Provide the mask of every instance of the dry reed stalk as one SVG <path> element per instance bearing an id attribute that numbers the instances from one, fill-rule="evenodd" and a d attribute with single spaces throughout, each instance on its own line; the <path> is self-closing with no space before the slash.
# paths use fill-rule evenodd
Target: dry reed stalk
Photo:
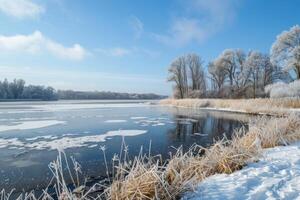
<path id="1" fill-rule="evenodd" d="M 254 114 L 260 114 L 281 115 L 287 115 L 290 111 L 290 109 L 300 109 L 300 98 L 282 98 L 278 99 L 262 98 L 258 98 L 256 99 L 166 99 L 159 102 L 163 105 L 170 105 L 178 107 L 197 108 L 203 108 L 224 109 L 231 110 L 237 112 L 244 112 Z"/>

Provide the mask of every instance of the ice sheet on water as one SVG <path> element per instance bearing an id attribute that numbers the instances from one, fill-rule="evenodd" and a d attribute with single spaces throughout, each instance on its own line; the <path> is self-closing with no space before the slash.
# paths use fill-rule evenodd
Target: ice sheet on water
<path id="1" fill-rule="evenodd" d="M 6 131 L 17 130 L 22 130 L 33 129 L 42 128 L 46 127 L 60 124 L 64 124 L 66 123 L 65 121 L 53 120 L 40 120 L 38 121 L 29 121 L 15 122 L 10 125 L 0 125 L 0 132 Z"/>
<path id="2" fill-rule="evenodd" d="M 127 122 L 127 120 L 106 120 L 105 123 L 123 123 Z"/>
<path id="3" fill-rule="evenodd" d="M 53 150 L 58 149 L 64 149 L 77 147 L 81 147 L 90 146 L 94 143 L 103 142 L 108 138 L 116 136 L 122 136 L 126 137 L 135 136 L 147 133 L 147 130 L 117 130 L 115 131 L 109 131 L 104 134 L 99 135 L 95 135 L 76 137 L 64 137 L 57 139 L 50 137 L 51 136 L 47 137 L 51 140 L 37 140 L 42 138 L 43 137 L 35 138 L 34 138 L 33 142 L 28 142 L 21 141 L 17 138 L 7 139 L 0 138 L 0 148 L 7 148 L 5 147 L 14 148 L 14 147 L 21 148 L 34 149 L 38 150 L 51 149 Z"/>

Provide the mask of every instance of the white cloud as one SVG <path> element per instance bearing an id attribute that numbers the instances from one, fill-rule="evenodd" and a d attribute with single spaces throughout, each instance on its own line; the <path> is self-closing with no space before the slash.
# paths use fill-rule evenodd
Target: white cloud
<path id="1" fill-rule="evenodd" d="M 107 56 L 120 57 L 128 55 L 132 53 L 132 50 L 130 49 L 119 47 L 114 47 L 116 48 L 102 49 L 100 48 L 96 49 L 96 51 Z"/>
<path id="2" fill-rule="evenodd" d="M 143 32 L 144 28 L 143 28 L 144 26 L 142 22 L 139 18 L 135 16 L 131 16 L 130 20 L 129 22 L 134 32 L 135 38 L 138 39 L 140 38 Z"/>
<path id="3" fill-rule="evenodd" d="M 7 15 L 17 18 L 21 19 L 24 18 L 33 18 L 38 16 L 42 13 L 43 13 L 45 9 L 42 6 L 35 3 L 30 0 L 0 0 L 0 11 L 1 11 Z"/>
<path id="4" fill-rule="evenodd" d="M 172 23 L 167 34 L 154 34 L 154 37 L 159 41 L 167 45 L 180 46 L 187 44 L 194 41 L 201 42 L 222 29 L 224 26 L 229 24 L 234 18 L 238 1 L 236 0 L 192 0 L 190 1 L 183 1 L 183 8 L 185 12 L 186 16 L 180 17 L 175 18 Z"/>
<path id="5" fill-rule="evenodd" d="M 156 58 L 160 56 L 161 54 L 161 52 L 144 48 L 138 47 L 133 46 L 133 47 L 126 48 L 122 47 L 106 48 L 99 48 L 95 49 L 95 52 L 99 53 L 105 56 L 116 57 L 121 57 L 133 55 L 138 56 L 145 56 L 153 58 Z"/>
<path id="6" fill-rule="evenodd" d="M 6 36 L 0 35 L 0 50 L 6 51 L 10 51 L 18 53 L 27 53 L 36 54 L 40 52 L 49 52 L 52 54 L 61 58 L 73 60 L 81 60 L 88 55 L 88 51 L 86 50 L 78 44 L 74 44 L 74 45 L 70 47 L 66 47 L 61 44 L 50 39 L 46 37 L 39 31 L 35 31 L 34 33 L 27 35 L 22 35 Z"/>

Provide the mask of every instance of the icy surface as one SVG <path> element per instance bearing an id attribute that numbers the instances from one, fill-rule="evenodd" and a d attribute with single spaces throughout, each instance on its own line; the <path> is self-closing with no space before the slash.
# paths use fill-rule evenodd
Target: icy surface
<path id="1" fill-rule="evenodd" d="M 229 175 L 221 174 L 210 177 L 200 183 L 195 192 L 187 193 L 181 200 L 190 200 L 233 199 L 255 199 L 259 200 L 268 199 L 300 199 L 300 143 L 289 146 L 272 148 L 273 149 L 265 149 L 264 156 L 258 163 L 252 163 L 243 169 L 234 173 Z"/>
<path id="2" fill-rule="evenodd" d="M 127 122 L 127 120 L 106 120 L 105 123 L 123 123 Z"/>
<path id="3" fill-rule="evenodd" d="M 0 125 L 0 132 L 14 130 L 19 130 L 34 129 L 46 127 L 60 124 L 64 124 L 65 122 L 66 121 L 52 120 L 41 120 L 39 121 L 29 121 L 15 122 L 10 125 Z"/>
<path id="4" fill-rule="evenodd" d="M 124 136 L 124 137 L 141 135 L 147 132 L 147 130 L 119 130 L 115 131 L 108 131 L 107 133 L 99 135 L 95 135 L 78 137 L 64 137 L 57 139 L 53 136 L 42 136 L 33 138 L 25 139 L 28 141 L 21 141 L 16 138 L 6 139 L 0 139 L 0 149 L 8 147 L 12 149 L 25 149 L 23 148 L 30 149 L 34 149 L 39 150 L 50 149 L 50 150 L 71 148 L 88 146 L 91 147 L 95 147 L 95 143 L 104 142 L 107 138 L 117 136 Z M 27 142 L 31 140 L 33 142 Z M 41 141 L 40 139 L 45 139 Z M 51 139 L 49 140 L 44 140 L 46 139 Z"/>

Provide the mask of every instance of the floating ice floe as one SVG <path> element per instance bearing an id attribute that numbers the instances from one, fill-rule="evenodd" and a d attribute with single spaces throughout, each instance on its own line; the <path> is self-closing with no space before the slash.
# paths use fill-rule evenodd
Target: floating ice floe
<path id="1" fill-rule="evenodd" d="M 0 125 L 0 132 L 7 131 L 15 130 L 19 130 L 36 129 L 46 127 L 60 124 L 64 124 L 66 123 L 65 121 L 51 120 L 43 120 L 41 121 L 32 121 L 14 122 L 13 124 L 9 125 Z"/>
<path id="2" fill-rule="evenodd" d="M 40 136 L 29 138 L 24 139 L 28 141 L 33 141 L 41 139 L 57 139 L 57 136 L 47 135 L 45 136 Z"/>
<path id="3" fill-rule="evenodd" d="M 127 120 L 106 120 L 105 123 L 123 123 L 127 122 Z"/>
<path id="4" fill-rule="evenodd" d="M 25 142 L 21 141 L 16 138 L 8 139 L 1 139 L 0 137 L 0 148 L 7 148 L 5 147 L 11 148 L 18 147 L 18 149 L 23 148 L 33 149 L 40 150 L 48 149 L 52 150 L 57 149 L 63 149 L 79 147 L 90 146 L 94 143 L 107 141 L 105 139 L 110 138 L 116 136 L 122 136 L 126 137 L 135 136 L 139 135 L 144 134 L 148 131 L 146 130 L 119 130 L 115 131 L 108 131 L 107 133 L 100 135 L 96 135 L 77 137 L 63 137 L 58 139 L 54 139 L 50 137 L 48 137 L 52 140 L 42 140 L 36 141 L 37 140 L 41 138 L 42 137 L 37 137 L 32 140 L 32 137 L 31 140 L 35 142 Z"/>
<path id="5" fill-rule="evenodd" d="M 142 117 L 130 117 L 130 119 L 135 120 L 143 119 L 147 119 L 149 117 L 144 117 L 140 116 Z"/>
<path id="6" fill-rule="evenodd" d="M 0 148 L 5 148 L 10 146 L 13 147 L 23 147 L 24 145 L 25 144 L 16 138 L 12 138 L 8 139 L 0 138 Z"/>
<path id="7" fill-rule="evenodd" d="M 167 124 L 165 123 L 172 123 L 169 118 L 164 118 L 160 117 L 156 118 L 138 117 L 131 117 L 131 119 L 137 119 L 137 120 L 133 122 L 140 125 L 144 127 L 147 126 L 154 126 L 152 127 L 159 126 L 163 126 Z"/>
<path id="8" fill-rule="evenodd" d="M 208 134 L 198 133 L 193 133 L 193 135 L 204 136 L 208 136 Z"/>

